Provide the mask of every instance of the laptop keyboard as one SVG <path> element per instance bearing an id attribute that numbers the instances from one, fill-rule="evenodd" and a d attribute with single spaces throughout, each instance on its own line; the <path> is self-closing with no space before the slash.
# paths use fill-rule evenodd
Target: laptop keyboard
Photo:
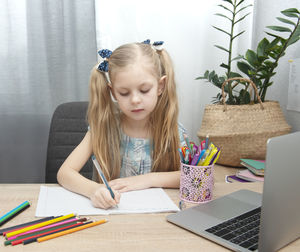
<path id="1" fill-rule="evenodd" d="M 206 231 L 224 239 L 238 245 L 251 251 L 257 250 L 258 246 L 259 229 L 260 221 L 260 217 L 261 209 L 260 207 L 253 210 L 234 218 L 217 225 L 205 230 Z"/>

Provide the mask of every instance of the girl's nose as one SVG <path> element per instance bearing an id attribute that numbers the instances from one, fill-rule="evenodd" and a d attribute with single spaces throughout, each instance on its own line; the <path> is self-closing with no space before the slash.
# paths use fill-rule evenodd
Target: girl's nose
<path id="1" fill-rule="evenodd" d="M 141 96 L 140 98 L 139 94 L 135 93 L 133 93 L 131 101 L 133 104 L 137 104 L 141 102 Z"/>

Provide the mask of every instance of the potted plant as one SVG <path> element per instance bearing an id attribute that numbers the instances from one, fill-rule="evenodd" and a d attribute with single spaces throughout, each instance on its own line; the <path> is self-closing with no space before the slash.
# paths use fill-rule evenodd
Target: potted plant
<path id="1" fill-rule="evenodd" d="M 279 60 L 285 53 L 286 49 L 300 39 L 300 12 L 296 8 L 292 8 L 281 11 L 283 17 L 276 17 L 282 24 L 282 26 L 266 26 L 271 32 L 266 32 L 267 36 L 258 43 L 256 50 L 248 49 L 244 55 L 240 55 L 233 57 L 232 52 L 233 44 L 235 39 L 243 34 L 244 31 L 234 33 L 235 25 L 245 19 L 250 14 L 248 13 L 237 18 L 237 14 L 240 14 L 250 6 L 245 4 L 245 0 L 223 0 L 224 4 L 218 5 L 224 9 L 228 15 L 217 13 L 216 15 L 230 21 L 231 26 L 229 31 L 213 26 L 219 31 L 228 35 L 229 39 L 228 48 L 218 45 L 214 45 L 227 53 L 227 62 L 219 65 L 225 69 L 225 74 L 220 76 L 214 71 L 206 71 L 203 76 L 196 78 L 197 80 L 204 79 L 222 90 L 213 99 L 213 105 L 206 105 L 201 127 L 198 133 L 199 138 L 203 138 L 208 134 L 215 143 L 220 145 L 222 153 L 218 163 L 234 166 L 240 166 L 240 158 L 248 158 L 265 159 L 265 146 L 267 139 L 274 136 L 288 133 L 291 127 L 286 123 L 278 102 L 264 100 L 269 86 L 273 85 L 272 78 L 276 73 L 275 71 Z M 236 62 L 239 72 L 232 71 L 232 64 Z M 282 36 L 283 33 L 287 35 Z"/>

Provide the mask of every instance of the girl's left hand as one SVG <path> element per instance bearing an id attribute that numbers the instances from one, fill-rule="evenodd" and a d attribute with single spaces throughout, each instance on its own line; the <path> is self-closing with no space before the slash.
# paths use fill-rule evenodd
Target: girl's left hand
<path id="1" fill-rule="evenodd" d="M 125 192 L 129 191 L 145 189 L 151 187 L 150 183 L 149 182 L 149 178 L 147 178 L 148 173 L 147 175 L 141 175 L 129 177 L 115 179 L 110 181 L 109 184 L 114 190 L 118 190 L 120 192 Z"/>

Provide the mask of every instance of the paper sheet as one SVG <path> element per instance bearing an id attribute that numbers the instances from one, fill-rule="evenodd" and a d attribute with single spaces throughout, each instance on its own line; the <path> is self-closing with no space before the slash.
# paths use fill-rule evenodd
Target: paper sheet
<path id="1" fill-rule="evenodd" d="M 41 186 L 38 202 L 35 215 L 38 217 L 42 217 L 62 215 L 73 213 L 80 215 L 100 215 L 117 214 L 140 213 L 172 212 L 180 210 L 161 188 L 152 188 L 143 190 L 127 192 L 121 194 L 121 199 L 118 207 L 106 210 L 93 207 L 90 199 L 67 190 L 62 187 L 55 187 Z"/>
<path id="2" fill-rule="evenodd" d="M 289 83 L 288 98 L 287 109 L 290 110 L 294 110 L 300 112 L 300 58 L 296 59 L 294 59 L 290 64 Z"/>

